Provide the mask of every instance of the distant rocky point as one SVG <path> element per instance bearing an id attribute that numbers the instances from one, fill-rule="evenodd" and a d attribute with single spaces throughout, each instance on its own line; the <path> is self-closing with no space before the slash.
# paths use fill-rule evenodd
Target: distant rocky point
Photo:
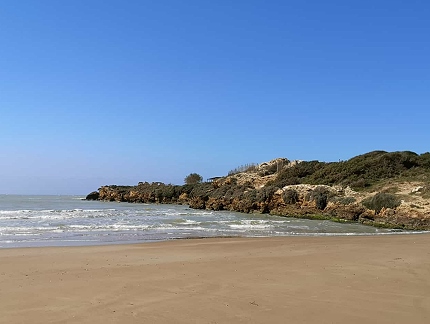
<path id="1" fill-rule="evenodd" d="M 228 176 L 214 178 L 211 182 L 181 185 L 171 185 L 158 182 L 154 183 L 141 182 L 136 186 L 104 186 L 89 194 L 85 199 L 92 200 L 146 203 L 186 204 L 195 209 L 226 210 L 249 213 L 267 213 L 283 216 L 318 219 L 329 219 L 335 221 L 347 221 L 392 228 L 422 230 L 430 230 L 430 153 L 418 154 L 409 151 L 401 152 L 375 151 L 351 158 L 347 161 L 331 162 L 307 161 L 290 161 L 284 157 L 256 165 L 251 165 L 245 169 L 239 167 L 237 172 L 230 172 Z"/>

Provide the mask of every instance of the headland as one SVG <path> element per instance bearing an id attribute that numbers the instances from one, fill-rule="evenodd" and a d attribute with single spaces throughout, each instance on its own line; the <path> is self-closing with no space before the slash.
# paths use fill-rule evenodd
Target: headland
<path id="1" fill-rule="evenodd" d="M 135 186 L 125 186 L 111 185 L 103 186 L 88 195 L 87 199 L 127 202 L 162 203 L 188 204 L 192 208 L 214 210 L 227 210 L 248 213 L 269 213 L 275 215 L 317 219 L 329 219 L 335 221 L 358 222 L 369 225 L 392 228 L 418 230 L 430 230 L 430 153 L 418 154 L 409 151 L 397 152 L 374 151 L 354 157 L 346 161 L 332 162 L 306 161 L 291 161 L 285 158 L 280 158 L 267 162 L 242 166 L 230 171 L 228 175 L 212 178 L 205 182 L 197 181 L 183 185 L 174 185 L 157 182 L 140 182 Z"/>

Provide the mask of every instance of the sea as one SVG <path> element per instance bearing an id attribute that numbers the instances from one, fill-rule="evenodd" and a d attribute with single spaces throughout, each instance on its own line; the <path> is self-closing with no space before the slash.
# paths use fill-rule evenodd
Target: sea
<path id="1" fill-rule="evenodd" d="M 226 211 L 194 210 L 185 205 L 150 204 L 86 201 L 82 196 L 39 196 L 17 195 L 0 195 L 0 248 L 20 247 L 65 246 L 99 245 L 163 241 L 175 239 L 210 237 L 260 237 L 283 236 L 324 236 L 347 235 L 377 235 L 398 233 L 398 231 L 377 228 L 354 223 L 338 223 L 325 220 L 310 220 L 259 214 L 248 214 Z"/>

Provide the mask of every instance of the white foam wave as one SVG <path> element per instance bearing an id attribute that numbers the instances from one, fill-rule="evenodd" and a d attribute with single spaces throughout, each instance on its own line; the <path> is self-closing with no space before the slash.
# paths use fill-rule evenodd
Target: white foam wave
<path id="1" fill-rule="evenodd" d="M 30 213 L 34 211 L 31 210 L 0 210 L 0 215 L 13 215 L 19 213 L 17 214 L 22 213 Z"/>
<path id="2" fill-rule="evenodd" d="M 272 225 L 253 224 L 230 224 L 229 227 L 235 229 L 244 229 L 244 230 L 248 229 L 252 230 L 259 229 L 267 229 L 273 227 Z"/>
<path id="3" fill-rule="evenodd" d="M 309 226 L 303 225 L 289 225 L 288 228 L 291 229 L 296 229 L 309 230 Z"/>

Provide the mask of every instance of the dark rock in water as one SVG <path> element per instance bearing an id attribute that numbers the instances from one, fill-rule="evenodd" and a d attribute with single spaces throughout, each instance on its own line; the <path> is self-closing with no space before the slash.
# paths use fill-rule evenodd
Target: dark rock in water
<path id="1" fill-rule="evenodd" d="M 86 200 L 98 200 L 99 198 L 99 193 L 98 191 L 94 191 L 92 192 L 86 196 Z"/>

